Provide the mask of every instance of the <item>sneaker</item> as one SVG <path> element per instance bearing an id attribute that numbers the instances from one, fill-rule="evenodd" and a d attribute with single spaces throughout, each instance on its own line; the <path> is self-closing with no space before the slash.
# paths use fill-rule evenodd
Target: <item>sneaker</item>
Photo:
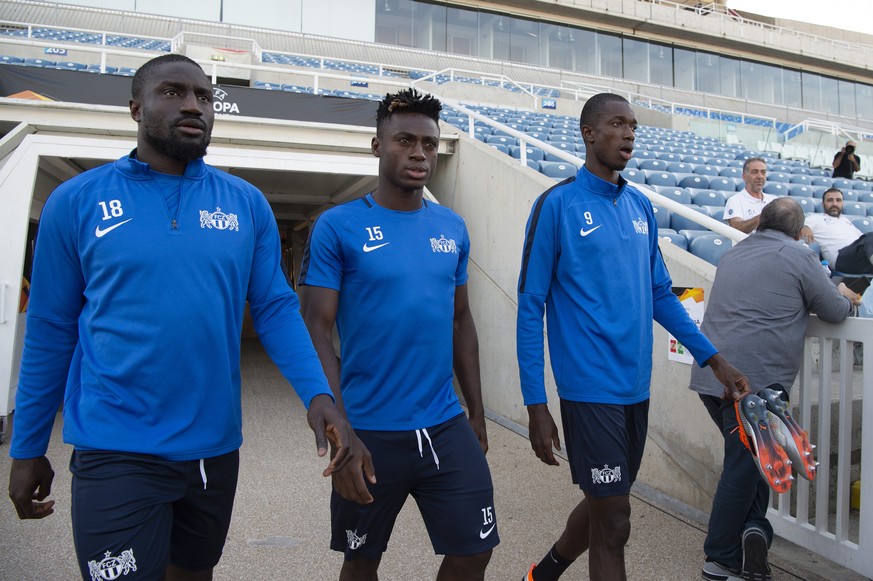
<path id="1" fill-rule="evenodd" d="M 536 562 L 532 564 L 528 572 L 522 579 L 522 581 L 534 581 L 533 572 L 536 566 Z"/>
<path id="2" fill-rule="evenodd" d="M 817 465 L 812 452 L 813 448 L 809 442 L 808 435 L 792 417 L 788 404 L 778 396 L 782 393 L 769 389 L 764 389 L 759 392 L 759 396 L 765 400 L 770 417 L 770 424 L 778 442 L 786 452 L 796 472 L 801 476 L 811 481 L 815 478 Z"/>
<path id="3" fill-rule="evenodd" d="M 764 534 L 760 529 L 754 528 L 750 528 L 743 533 L 743 561 L 741 574 L 744 581 L 768 581 L 772 580 L 771 571 L 768 561 L 768 546 L 766 538 Z"/>
<path id="4" fill-rule="evenodd" d="M 712 581 L 742 581 L 742 577 L 740 576 L 740 572 L 731 569 L 714 561 L 707 561 L 704 565 L 701 575 L 703 580 Z"/>
<path id="5" fill-rule="evenodd" d="M 774 432 L 770 427 L 770 422 L 766 402 L 755 394 L 747 393 L 734 403 L 739 425 L 739 435 L 742 442 L 751 452 L 756 465 L 763 478 L 776 493 L 783 493 L 789 490 L 794 479 L 791 473 L 791 461 L 784 450 L 776 439 Z"/>

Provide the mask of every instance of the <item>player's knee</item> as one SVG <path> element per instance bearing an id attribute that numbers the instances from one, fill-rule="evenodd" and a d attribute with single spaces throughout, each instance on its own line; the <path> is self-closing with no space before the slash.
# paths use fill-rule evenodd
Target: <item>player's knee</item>
<path id="1" fill-rule="evenodd" d="M 472 555 L 458 556 L 446 556 L 440 571 L 448 575 L 446 578 L 457 578 L 480 579 L 484 578 L 484 573 L 492 555 L 492 550 L 490 549 L 484 552 Z"/>
<path id="2" fill-rule="evenodd" d="M 601 531 L 603 542 L 611 549 L 617 550 L 623 548 L 627 543 L 629 539 L 631 530 L 630 515 L 622 512 L 617 512 L 606 517 L 602 525 Z"/>
<path id="3" fill-rule="evenodd" d="M 381 559 L 371 559 L 363 557 L 344 561 L 340 575 L 340 581 L 344 581 L 377 579 L 377 572 Z"/>

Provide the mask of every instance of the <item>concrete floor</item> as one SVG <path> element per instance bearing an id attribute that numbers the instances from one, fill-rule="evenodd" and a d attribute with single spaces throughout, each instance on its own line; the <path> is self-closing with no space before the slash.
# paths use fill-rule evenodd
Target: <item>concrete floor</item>
<path id="1" fill-rule="evenodd" d="M 245 341 L 243 355 L 244 417 L 245 441 L 241 453 L 241 472 L 233 520 L 223 557 L 214 574 L 217 581 L 298 579 L 317 580 L 337 578 L 342 556 L 329 550 L 329 480 L 320 476 L 326 461 L 317 457 L 313 438 L 306 424 L 303 407 L 256 342 Z M 521 579 L 532 562 L 538 561 L 554 541 L 572 507 L 581 499 L 581 491 L 571 483 L 567 464 L 550 468 L 537 460 L 524 437 L 489 420 L 489 460 L 495 484 L 495 505 L 502 542 L 495 550 L 486 578 L 501 581 Z M 0 502 L 0 581 L 64 580 L 77 578 L 70 526 L 70 502 L 69 447 L 61 443 L 59 415 L 48 455 L 57 473 L 51 495 L 56 501 L 55 514 L 42 521 L 18 521 L 10 501 Z M 705 525 L 666 507 L 643 487 L 632 495 L 632 534 L 626 553 L 629 580 L 699 580 Z M 379 574 L 383 581 L 433 580 L 441 558 L 434 555 L 414 502 L 408 502 L 399 518 Z M 775 580 L 804 579 L 864 579 L 779 539 L 770 554 Z M 565 579 L 588 579 L 584 556 L 568 570 Z M 5 480 L 10 465 L 5 448 L 0 456 L 0 472 Z"/>

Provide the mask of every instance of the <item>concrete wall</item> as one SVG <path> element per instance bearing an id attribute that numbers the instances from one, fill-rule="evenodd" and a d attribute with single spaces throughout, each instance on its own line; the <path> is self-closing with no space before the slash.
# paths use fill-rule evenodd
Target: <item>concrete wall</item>
<path id="1" fill-rule="evenodd" d="M 465 218 L 471 237 L 471 249 L 469 293 L 479 335 L 484 405 L 494 413 L 520 425 L 527 426 L 527 415 L 521 397 L 515 348 L 516 289 L 526 221 L 535 198 L 555 182 L 533 170 L 519 167 L 514 160 L 479 142 L 462 136 L 458 142 L 456 155 L 443 159 L 429 187 L 440 202 L 452 208 Z M 696 395 L 688 390 L 690 366 L 667 360 L 667 333 L 656 323 L 649 438 L 640 481 L 700 510 L 708 511 L 719 473 L 722 454 L 722 439 Z M 702 286 L 708 294 L 715 269 L 707 263 L 667 243 L 662 251 L 676 286 Z M 561 428 L 554 381 L 547 364 L 547 386 L 552 413 Z M 444 124 L 442 132 L 452 131 Z"/>

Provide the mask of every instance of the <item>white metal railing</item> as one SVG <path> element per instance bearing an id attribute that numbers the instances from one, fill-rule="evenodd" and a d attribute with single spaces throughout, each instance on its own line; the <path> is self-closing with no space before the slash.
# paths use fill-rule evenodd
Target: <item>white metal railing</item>
<path id="1" fill-rule="evenodd" d="M 817 477 L 812 483 L 799 478 L 789 491 L 775 499 L 775 508 L 770 508 L 769 517 L 778 535 L 868 577 L 873 576 L 873 495 L 873 397 L 868 397 L 873 391 L 873 319 L 851 318 L 838 325 L 825 323 L 812 316 L 808 329 L 799 384 L 791 398 L 799 423 L 809 431 L 810 441 L 816 446 L 815 455 L 820 464 Z M 861 502 L 859 513 L 850 507 L 852 480 L 860 473 Z M 854 356 L 856 344 L 864 345 L 861 369 L 855 369 Z M 860 472 L 856 464 L 860 457 Z"/>
<path id="2" fill-rule="evenodd" d="M 457 100 L 439 97 L 441 102 L 467 115 L 469 120 L 467 133 L 474 138 L 474 120 L 481 121 L 492 127 L 503 131 L 519 140 L 520 151 L 519 164 L 523 166 L 527 165 L 526 149 L 528 144 L 533 145 L 542 150 L 558 157 L 577 168 L 584 164 L 584 160 L 576 156 L 539 139 L 533 138 L 525 133 L 498 122 L 478 112 L 466 107 Z M 641 191 L 652 203 L 690 220 L 720 235 L 726 236 L 735 244 L 745 238 L 747 235 L 722 222 L 705 215 L 674 200 L 660 194 L 644 184 L 633 183 L 634 187 Z"/>
<path id="3" fill-rule="evenodd" d="M 533 86 L 553 89 L 557 89 L 557 87 L 551 87 L 540 85 L 523 85 L 510 78 L 503 75 L 495 75 L 474 71 L 451 68 L 447 68 L 440 71 L 431 72 L 424 76 L 413 80 L 411 84 L 414 85 L 419 82 L 432 81 L 436 83 L 439 76 L 447 76 L 450 81 L 454 81 L 458 77 L 466 78 L 479 77 L 480 84 L 487 86 L 489 81 L 496 82 L 500 88 L 515 87 L 521 92 L 529 96 L 533 99 L 533 109 L 538 108 L 539 98 L 533 90 Z"/>

